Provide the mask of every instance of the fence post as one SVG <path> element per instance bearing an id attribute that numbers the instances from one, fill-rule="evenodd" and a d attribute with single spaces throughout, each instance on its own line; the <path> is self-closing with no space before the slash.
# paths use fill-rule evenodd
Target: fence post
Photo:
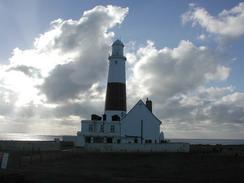
<path id="1" fill-rule="evenodd" d="M 23 167 L 22 166 L 22 153 L 17 155 L 18 157 L 19 164 L 19 168 Z"/>
<path id="2" fill-rule="evenodd" d="M 33 146 L 31 149 L 30 162 L 30 164 L 32 164 L 33 158 Z"/>
<path id="3" fill-rule="evenodd" d="M 42 162 L 42 154 L 40 148 L 38 149 L 39 155 L 39 160 L 41 164 Z"/>

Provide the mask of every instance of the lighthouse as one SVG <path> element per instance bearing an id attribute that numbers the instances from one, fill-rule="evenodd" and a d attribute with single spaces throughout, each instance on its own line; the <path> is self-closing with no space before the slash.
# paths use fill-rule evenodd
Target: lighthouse
<path id="1" fill-rule="evenodd" d="M 155 147 L 164 140 L 163 132 L 160 132 L 160 128 L 161 122 L 153 113 L 152 100 L 147 99 L 145 104 L 141 99 L 127 112 L 126 91 L 126 69 L 125 71 L 126 58 L 124 55 L 124 45 L 119 39 L 112 43 L 112 51 L 108 58 L 108 72 L 107 83 L 104 112 L 102 115 L 92 114 L 90 119 L 82 120 L 81 123 L 81 129 L 78 133 L 74 143 L 78 146 L 83 147 L 88 150 L 95 148 L 100 151 L 105 151 L 109 150 L 114 151 L 113 147 L 116 147 L 118 151 L 135 151 L 133 152 L 142 151 L 146 151 L 148 152 L 157 150 L 162 151 L 167 151 L 168 146 Z M 148 143 L 155 144 L 155 146 L 138 146 L 139 142 L 141 144 Z M 119 144 L 130 144 L 129 146 L 121 145 Z M 110 147 L 105 145 L 110 144 Z M 131 144 L 138 144 L 134 146 Z M 150 149 L 143 149 L 148 148 Z"/>
<path id="2" fill-rule="evenodd" d="M 108 76 L 107 87 L 105 103 L 105 115 L 107 120 L 111 120 L 115 119 L 120 120 L 126 113 L 126 78 L 125 66 L 126 58 L 124 55 L 124 47 L 123 43 L 119 40 L 116 40 L 112 45 L 112 52 L 108 59 L 109 59 L 109 67 Z"/>

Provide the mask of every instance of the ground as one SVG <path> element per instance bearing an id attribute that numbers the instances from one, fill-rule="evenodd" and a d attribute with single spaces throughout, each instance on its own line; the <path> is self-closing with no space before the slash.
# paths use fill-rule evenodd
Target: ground
<path id="1" fill-rule="evenodd" d="M 22 163 L 19 162 L 7 170 L 0 170 L 0 182 L 34 182 L 38 183 L 61 182 L 145 182 L 151 182 L 179 183 L 183 182 L 192 183 L 205 182 L 203 183 L 221 182 L 225 183 L 230 182 L 244 182 L 244 176 L 243 172 L 244 168 L 244 156 L 237 153 L 220 153 L 218 150 L 214 149 L 214 151 L 208 152 L 173 153 L 95 153 L 73 152 L 60 152 L 38 155 L 33 154 L 33 158 L 26 156 L 26 159 L 22 159 Z M 17 161 L 18 157 L 14 160 Z"/>

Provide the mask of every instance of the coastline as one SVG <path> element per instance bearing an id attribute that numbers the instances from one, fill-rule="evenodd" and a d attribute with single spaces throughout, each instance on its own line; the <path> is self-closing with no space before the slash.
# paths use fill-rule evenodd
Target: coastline
<path id="1" fill-rule="evenodd" d="M 36 134 L 20 133 L 1 133 L 0 136 L 0 141 L 54 141 L 54 139 L 57 139 L 62 140 L 63 136 L 67 136 L 65 135 L 40 135 Z M 166 140 L 168 140 L 171 142 L 183 142 L 188 143 L 192 145 L 202 144 L 203 145 L 215 145 L 219 144 L 224 145 L 244 145 L 244 139 L 201 139 L 181 138 L 166 138 Z"/>

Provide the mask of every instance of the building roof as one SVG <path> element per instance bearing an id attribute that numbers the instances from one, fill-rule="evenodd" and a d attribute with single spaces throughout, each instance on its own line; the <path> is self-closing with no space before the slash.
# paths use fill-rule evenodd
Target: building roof
<path id="1" fill-rule="evenodd" d="M 126 118 L 127 117 L 129 113 L 131 113 L 136 106 L 141 104 L 144 105 L 144 106 L 153 117 L 161 124 L 162 124 L 161 120 L 156 117 L 147 107 L 144 102 L 140 99 L 129 111 L 123 119 L 122 117 L 122 120 Z"/>
<path id="2" fill-rule="evenodd" d="M 113 42 L 112 46 L 119 45 L 125 46 L 124 45 L 121 40 L 117 39 L 117 40 Z"/>

